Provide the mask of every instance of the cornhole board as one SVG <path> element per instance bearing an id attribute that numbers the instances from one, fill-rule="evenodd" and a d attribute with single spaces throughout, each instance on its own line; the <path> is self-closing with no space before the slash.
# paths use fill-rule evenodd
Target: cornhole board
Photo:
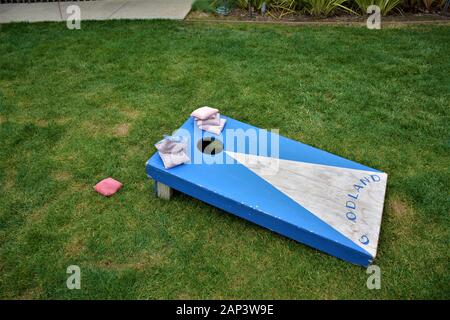
<path id="1" fill-rule="evenodd" d="M 366 267 L 373 261 L 377 250 L 387 179 L 387 174 L 380 171 L 276 134 L 269 132 L 264 139 L 259 137 L 260 132 L 266 131 L 225 116 L 227 122 L 221 135 L 217 136 L 198 129 L 193 119 L 189 118 L 175 134 L 187 136 L 191 162 L 166 170 L 157 152 L 147 161 L 146 168 L 147 175 L 159 185 L 172 188 L 214 206 L 285 236 L 352 263 Z M 224 132 L 229 129 L 246 131 L 250 129 L 256 131 L 261 144 L 266 143 L 270 147 L 263 153 L 247 145 L 243 148 L 226 142 L 228 135 Z M 213 137 L 223 143 L 223 151 L 212 155 L 203 153 L 198 147 L 199 140 Z M 270 141 L 277 141 L 279 146 L 277 158 L 272 156 L 274 150 Z M 265 170 L 274 164 L 275 171 Z M 203 158 L 202 164 L 193 158 Z"/>

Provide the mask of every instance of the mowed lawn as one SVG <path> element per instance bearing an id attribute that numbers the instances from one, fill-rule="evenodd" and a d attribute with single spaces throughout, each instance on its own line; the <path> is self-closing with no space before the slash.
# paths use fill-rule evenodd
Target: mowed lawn
<path id="1" fill-rule="evenodd" d="M 361 27 L 312 27 L 261 25 L 236 25 L 151 21 L 82 22 L 82 30 L 68 30 L 64 23 L 14 24 L 0 26 L 0 298 L 137 298 L 141 299 L 250 298 L 351 298 L 373 299 L 396 298 L 450 298 L 449 253 L 450 131 L 450 26 L 424 26 L 371 30 Z M 145 172 L 145 162 L 155 150 L 153 144 L 183 123 L 193 109 L 202 105 L 217 106 L 223 114 L 262 128 L 279 128 L 281 134 L 386 172 L 389 177 L 376 265 L 381 268 L 381 290 L 367 290 L 366 270 L 295 242 L 186 196 L 178 195 L 170 202 L 156 198 Z M 109 175 L 124 183 L 124 188 L 112 198 L 103 198 L 93 191 L 93 185 Z M 68 290 L 66 268 L 73 263 L 81 268 L 81 290 Z"/>

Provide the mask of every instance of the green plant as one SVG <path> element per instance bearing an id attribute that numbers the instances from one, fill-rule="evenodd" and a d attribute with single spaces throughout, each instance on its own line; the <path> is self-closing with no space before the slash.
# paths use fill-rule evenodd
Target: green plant
<path id="1" fill-rule="evenodd" d="M 338 9 L 342 9 L 349 12 L 356 13 L 350 9 L 342 4 L 347 0 L 304 0 L 304 11 L 309 14 L 316 16 L 325 15 L 323 16 L 328 16 Z"/>
<path id="2" fill-rule="evenodd" d="M 196 0 L 192 5 L 192 11 L 212 12 L 214 11 L 213 2 L 214 1 L 208 0 Z"/>
<path id="3" fill-rule="evenodd" d="M 235 0 L 233 1 L 235 5 L 236 6 L 242 9 L 248 9 L 249 3 L 250 1 L 250 3 L 254 8 L 259 9 L 261 8 L 263 3 L 265 2 L 268 7 L 274 1 L 270 0 Z"/>
<path id="4" fill-rule="evenodd" d="M 354 0 L 360 10 L 363 14 L 367 13 L 367 8 L 371 5 L 376 5 L 381 8 L 380 9 L 382 15 L 384 16 L 391 12 L 393 10 L 397 8 L 399 10 L 398 6 L 403 3 L 403 0 Z"/>
<path id="5" fill-rule="evenodd" d="M 421 8 L 421 1 L 423 0 L 403 0 L 402 7 L 402 9 L 406 10 L 410 12 L 417 12 L 419 8 L 420 6 Z"/>
<path id="6" fill-rule="evenodd" d="M 268 14 L 273 17 L 279 19 L 286 15 L 294 13 L 297 5 L 297 1 L 295 0 L 273 0 L 268 3 Z"/>
<path id="7" fill-rule="evenodd" d="M 242 9 L 246 9 L 248 6 L 248 0 L 235 0 L 234 2 L 236 6 Z"/>
<path id="8" fill-rule="evenodd" d="M 267 14 L 274 18 L 279 19 L 288 14 L 295 13 L 297 5 L 298 0 L 235 0 L 234 2 L 235 6 L 239 7 L 239 8 L 247 10 L 250 2 L 251 6 L 257 10 L 261 10 L 264 2 L 266 5 Z"/>
<path id="9" fill-rule="evenodd" d="M 427 11 L 431 11 L 432 8 L 435 2 L 435 0 L 422 0 L 423 4 L 427 10 Z"/>

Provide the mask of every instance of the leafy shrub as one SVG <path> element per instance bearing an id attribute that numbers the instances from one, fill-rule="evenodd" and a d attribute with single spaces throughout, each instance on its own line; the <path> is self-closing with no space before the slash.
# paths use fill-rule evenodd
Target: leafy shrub
<path id="1" fill-rule="evenodd" d="M 338 9 L 342 9 L 346 11 L 352 12 L 351 9 L 342 4 L 347 0 L 304 0 L 304 11 L 309 14 L 316 16 L 325 15 L 323 16 L 328 16 L 333 13 Z"/>
<path id="2" fill-rule="evenodd" d="M 423 4 L 428 11 L 432 11 L 431 10 L 433 6 L 436 1 L 434 0 L 422 0 Z"/>
<path id="3" fill-rule="evenodd" d="M 242 9 L 248 9 L 249 2 L 255 8 L 259 10 L 260 9 L 261 9 L 263 3 L 265 2 L 267 7 L 269 8 L 270 7 L 272 3 L 277 2 L 276 0 L 235 0 L 233 1 L 236 6 Z"/>
<path id="4" fill-rule="evenodd" d="M 191 8 L 196 11 L 214 12 L 217 7 L 223 5 L 225 1 L 229 7 L 236 7 L 244 10 L 248 10 L 249 2 L 257 11 L 261 10 L 263 3 L 266 3 L 267 14 L 275 18 L 281 18 L 288 14 L 294 13 L 299 10 L 304 13 L 319 16 L 328 16 L 336 12 L 336 10 L 343 10 L 353 14 L 357 14 L 353 9 L 363 14 L 367 14 L 367 8 L 371 5 L 376 5 L 380 7 L 382 16 L 384 16 L 396 10 L 401 12 L 401 9 L 411 12 L 417 12 L 422 9 L 430 11 L 434 8 L 439 7 L 442 9 L 446 0 L 199 0 L 195 0 Z"/>
<path id="5" fill-rule="evenodd" d="M 213 3 L 212 2 L 214 1 L 208 0 L 195 0 L 191 7 L 193 11 L 212 12 L 214 11 Z"/>
<path id="6" fill-rule="evenodd" d="M 443 9 L 445 4 L 445 0 L 404 0 L 402 6 L 405 9 L 412 12 L 418 12 L 420 8 L 421 9 L 425 9 L 430 12 L 434 7 L 438 7 L 442 10 Z"/>
<path id="7" fill-rule="evenodd" d="M 242 9 L 244 9 L 248 8 L 248 4 L 249 0 L 235 0 L 234 2 L 236 6 Z"/>
<path id="8" fill-rule="evenodd" d="M 266 5 L 267 14 L 275 18 L 280 18 L 286 15 L 291 13 L 295 13 L 298 4 L 298 0 L 233 0 L 236 6 L 242 9 L 248 9 L 249 1 L 251 5 L 257 10 L 261 10 L 264 2 Z"/>
<path id="9" fill-rule="evenodd" d="M 367 13 L 367 8 L 371 5 L 376 5 L 380 7 L 381 13 L 384 16 L 391 12 L 392 10 L 396 8 L 398 9 L 398 6 L 403 3 L 403 0 L 354 0 L 359 9 L 363 14 Z"/>
<path id="10" fill-rule="evenodd" d="M 268 14 L 273 17 L 276 18 L 281 18 L 286 15 L 290 14 L 295 13 L 295 12 L 297 5 L 297 1 L 295 0 L 273 0 L 268 3 Z"/>

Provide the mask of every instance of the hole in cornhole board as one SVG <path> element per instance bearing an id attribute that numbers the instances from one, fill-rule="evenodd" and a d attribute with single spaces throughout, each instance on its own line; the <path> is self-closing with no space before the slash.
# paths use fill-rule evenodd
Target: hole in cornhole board
<path id="1" fill-rule="evenodd" d="M 197 147 L 202 153 L 212 155 L 218 154 L 223 151 L 223 143 L 219 140 L 213 137 L 205 137 L 201 139 L 197 142 Z"/>

